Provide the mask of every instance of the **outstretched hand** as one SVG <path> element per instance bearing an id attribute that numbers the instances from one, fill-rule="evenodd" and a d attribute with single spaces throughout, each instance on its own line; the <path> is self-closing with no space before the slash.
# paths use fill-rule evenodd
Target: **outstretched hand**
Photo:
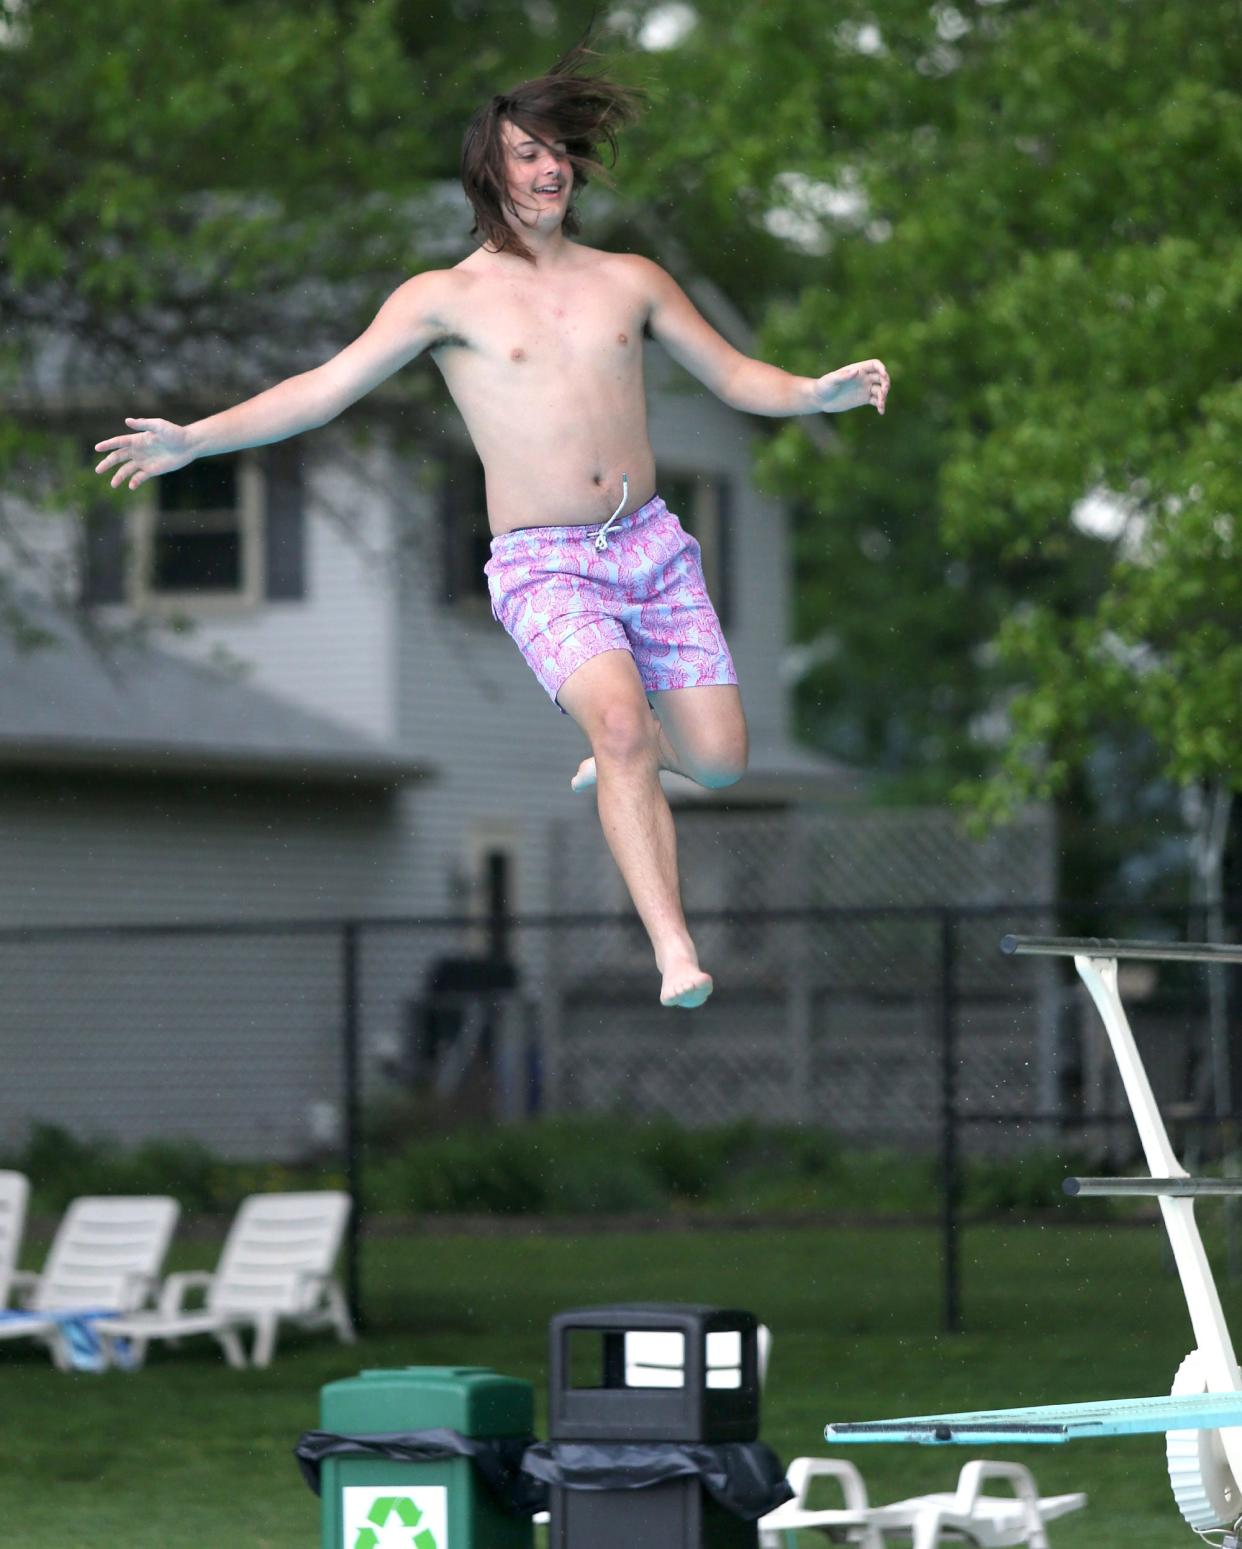
<path id="1" fill-rule="evenodd" d="M 885 405 L 890 383 L 887 371 L 881 361 L 873 359 L 842 367 L 819 378 L 815 384 L 815 399 L 821 412 L 840 412 L 872 404 L 882 416 L 885 411 Z"/>
<path id="2" fill-rule="evenodd" d="M 193 460 L 194 455 L 186 428 L 158 418 L 127 418 L 125 423 L 133 428 L 133 433 L 116 436 L 96 444 L 95 450 L 109 453 L 94 469 L 98 474 L 115 467 L 110 483 L 114 489 L 127 481 L 131 490 L 136 489 L 149 479 L 180 469 Z"/>

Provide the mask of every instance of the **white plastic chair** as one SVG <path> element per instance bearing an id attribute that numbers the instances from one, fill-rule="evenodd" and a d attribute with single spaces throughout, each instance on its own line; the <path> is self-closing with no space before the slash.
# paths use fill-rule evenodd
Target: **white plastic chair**
<path id="1" fill-rule="evenodd" d="M 885 1549 L 885 1538 L 873 1519 L 865 1484 L 858 1469 L 848 1461 L 832 1458 L 798 1458 L 788 1467 L 787 1480 L 794 1492 L 793 1498 L 762 1518 L 758 1522 L 760 1549 L 794 1549 L 797 1532 L 807 1530 L 822 1531 L 830 1540 L 856 1544 L 861 1549 Z M 833 1477 L 841 1487 L 844 1505 L 838 1508 L 809 1508 L 808 1501 L 812 1480 Z"/>
<path id="2" fill-rule="evenodd" d="M 9 1280 L 25 1313 L 49 1315 L 0 1324 L 0 1339 L 33 1337 L 49 1345 L 54 1363 L 63 1370 L 72 1366 L 69 1346 L 61 1320 L 78 1312 L 116 1309 L 125 1314 L 143 1305 L 152 1296 L 180 1209 L 175 1199 L 161 1196 L 84 1196 L 72 1201 L 59 1225 L 41 1274 L 16 1271 Z"/>
<path id="3" fill-rule="evenodd" d="M 1086 1505 L 1086 1494 L 1079 1492 L 1041 1498 L 1031 1471 L 1021 1464 L 980 1459 L 969 1462 L 961 1469 L 956 1491 L 924 1495 L 881 1506 L 870 1506 L 861 1473 L 848 1461 L 830 1458 L 798 1458 L 791 1464 L 787 1476 L 795 1497 L 759 1521 L 761 1549 L 782 1549 L 797 1531 L 820 1531 L 831 1540 L 855 1543 L 862 1549 L 884 1549 L 888 1532 L 911 1539 L 911 1549 L 937 1549 L 938 1545 L 965 1542 L 983 1549 L 1006 1549 L 1024 1544 L 1032 1549 L 1048 1549 L 1047 1523 Z M 812 1510 L 807 1504 L 812 1480 L 822 1477 L 834 1477 L 842 1486 L 844 1507 Z M 986 1480 L 1004 1481 L 1013 1487 L 1013 1495 L 986 1495 L 981 1488 Z"/>
<path id="4" fill-rule="evenodd" d="M 0 1171 L 0 1308 L 8 1307 L 16 1273 L 24 1227 L 30 1185 L 23 1174 L 13 1171 Z"/>
<path id="5" fill-rule="evenodd" d="M 332 1274 L 351 1206 L 350 1195 L 336 1191 L 252 1195 L 242 1202 L 228 1233 L 216 1271 L 175 1273 L 166 1279 L 156 1309 L 102 1321 L 96 1328 L 107 1349 L 121 1337 L 129 1342 L 131 1364 L 142 1365 L 149 1341 L 208 1334 L 218 1339 L 229 1365 L 242 1369 L 247 1363 L 238 1330 L 253 1327 L 252 1363 L 265 1368 L 273 1357 L 281 1321 L 306 1329 L 332 1328 L 343 1342 L 352 1343 L 355 1337 L 343 1290 Z M 203 1306 L 187 1307 L 187 1294 L 194 1288 L 206 1292 Z"/>

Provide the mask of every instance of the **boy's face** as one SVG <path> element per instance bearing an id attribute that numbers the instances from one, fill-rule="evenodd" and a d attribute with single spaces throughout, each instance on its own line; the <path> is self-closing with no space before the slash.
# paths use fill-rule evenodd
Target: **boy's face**
<path id="1" fill-rule="evenodd" d="M 509 195 L 522 226 L 553 229 L 562 222 L 567 211 L 573 184 L 573 166 L 566 154 L 564 142 L 546 143 L 506 119 L 500 124 L 505 151 L 506 176 Z"/>

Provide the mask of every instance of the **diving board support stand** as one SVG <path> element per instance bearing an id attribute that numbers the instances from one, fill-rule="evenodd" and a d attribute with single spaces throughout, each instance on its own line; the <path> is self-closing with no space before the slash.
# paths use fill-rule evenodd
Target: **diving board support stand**
<path id="1" fill-rule="evenodd" d="M 1134 1179 L 1067 1179 L 1066 1192 L 1080 1194 L 1149 1195 L 1157 1199 L 1187 1305 L 1197 1346 L 1178 1371 L 1171 1396 L 847 1424 L 830 1424 L 824 1433 L 830 1442 L 918 1441 L 929 1444 L 997 1442 L 1062 1442 L 1076 1437 L 1165 1432 L 1170 1481 L 1182 1516 L 1198 1532 L 1235 1525 L 1242 1515 L 1242 1375 L 1194 1213 L 1196 1198 L 1242 1192 L 1242 1180 L 1191 1178 L 1173 1151 L 1117 988 L 1119 959 L 1242 963 L 1242 947 L 1235 945 L 1006 936 L 1000 945 L 1007 954 L 1069 956 L 1101 1015 L 1135 1121 L 1150 1177 Z"/>

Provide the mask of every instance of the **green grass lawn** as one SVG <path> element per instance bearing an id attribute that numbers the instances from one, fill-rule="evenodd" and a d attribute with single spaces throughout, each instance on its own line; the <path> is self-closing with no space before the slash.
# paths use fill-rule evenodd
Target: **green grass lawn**
<path id="1" fill-rule="evenodd" d="M 268 1372 L 231 1372 L 210 1340 L 154 1355 L 142 1373 L 65 1376 L 22 1345 L 0 1346 L 0 1544 L 35 1549 L 311 1549 L 319 1543 L 317 1504 L 300 1479 L 290 1451 L 300 1432 L 315 1426 L 320 1385 L 366 1367 L 462 1363 L 489 1366 L 534 1382 L 543 1434 L 546 1319 L 556 1310 L 582 1304 L 642 1299 L 716 1302 L 749 1308 L 772 1327 L 774 1338 L 762 1433 L 783 1458 L 822 1451 L 825 1422 L 956 1409 L 1155 1394 L 1166 1390 L 1192 1340 L 1180 1287 L 1162 1263 L 1160 1228 L 972 1227 L 965 1237 L 964 1334 L 941 1335 L 938 1239 L 917 1228 L 451 1238 L 426 1236 L 368 1240 L 362 1262 L 371 1327 L 356 1349 L 343 1349 L 326 1338 L 291 1337 Z M 1175 1511 L 1165 1477 L 1162 1437 L 998 1452 L 1030 1463 L 1044 1492 L 1087 1489 L 1090 1507 L 1052 1527 L 1054 1549 L 1164 1549 L 1197 1542 Z M 877 1499 L 948 1486 L 973 1450 L 867 1446 L 852 1451 Z M 176 1268 L 214 1262 L 213 1244 L 183 1247 Z M 1227 1308 L 1239 1298 L 1221 1279 Z"/>

